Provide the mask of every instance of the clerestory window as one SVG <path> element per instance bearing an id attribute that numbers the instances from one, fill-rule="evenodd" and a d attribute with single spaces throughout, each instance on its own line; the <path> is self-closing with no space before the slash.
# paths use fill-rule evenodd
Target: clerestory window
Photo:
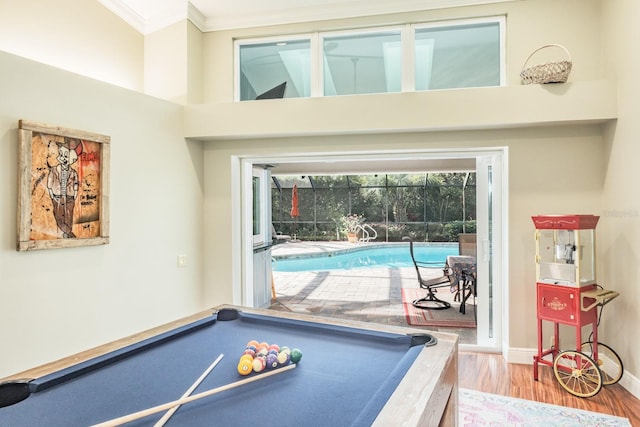
<path id="1" fill-rule="evenodd" d="M 236 101 L 284 98 L 295 98 L 405 92 L 492 86 L 504 85 L 504 17 L 487 18 L 424 24 L 408 24 L 391 28 L 387 27 L 336 32 L 325 32 L 266 39 L 236 40 Z"/>
<path id="2" fill-rule="evenodd" d="M 288 40 L 281 40 L 240 45 L 238 50 L 239 58 L 239 75 L 237 75 L 239 96 L 237 97 L 240 101 L 262 99 L 307 97 L 311 96 L 310 82 L 311 58 L 310 39 Z"/>
<path id="3" fill-rule="evenodd" d="M 482 22 L 470 24 L 420 27 L 415 28 L 415 90 L 429 90 L 476 87 L 497 86 L 501 84 L 501 69 L 502 55 L 500 22 Z"/>

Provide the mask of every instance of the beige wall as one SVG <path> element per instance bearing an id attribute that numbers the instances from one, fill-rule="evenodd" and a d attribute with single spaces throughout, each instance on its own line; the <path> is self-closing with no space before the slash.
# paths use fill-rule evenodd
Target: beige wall
<path id="1" fill-rule="evenodd" d="M 0 336 L 3 344 L 0 353 L 0 377 L 8 375 L 175 319 L 202 309 L 202 194 L 203 188 L 202 147 L 199 143 L 186 142 L 183 136 L 183 107 L 4 53 L 0 52 L 0 191 Z M 18 159 L 17 123 L 20 118 L 111 136 L 110 244 L 102 246 L 22 252 L 16 252 L 16 227 Z M 187 254 L 188 268 L 177 268 L 177 254 Z"/>
<path id="2" fill-rule="evenodd" d="M 0 51 L 5 51 L 66 70 L 134 90 L 142 91 L 143 81 L 144 37 L 107 9 L 97 1 L 67 0 L 57 0 L 53 3 L 40 0 L 22 0 L 18 1 L 2 0 L 0 4 Z"/>
<path id="3" fill-rule="evenodd" d="M 202 62 L 202 33 L 189 21 L 184 20 L 145 36 L 144 49 L 145 67 L 144 78 L 144 93 L 181 104 L 196 103 L 201 102 Z"/>
<path id="4" fill-rule="evenodd" d="M 637 174 L 640 156 L 640 147 L 638 143 L 640 102 L 638 95 L 640 91 L 640 57 L 634 50 L 633 41 L 640 39 L 640 29 L 637 18 L 640 14 L 640 2 L 633 0 L 604 0 L 603 5 L 604 46 L 603 51 L 604 72 L 607 77 L 616 79 L 618 83 L 618 98 L 619 120 L 605 128 L 604 167 L 605 172 L 602 205 L 603 216 L 598 235 L 599 275 L 605 287 L 618 290 L 622 295 L 605 307 L 602 321 L 603 341 L 611 345 L 620 356 L 628 372 L 640 377 L 640 355 L 638 351 L 640 340 L 640 276 L 640 205 Z M 640 394 L 640 385 L 636 382 L 636 395 Z"/>
<path id="5" fill-rule="evenodd" d="M 187 103 L 187 52 L 185 48 L 187 44 L 187 21 L 182 21 L 150 34 L 145 37 L 144 48 L 144 61 L 145 65 L 144 76 L 144 93 L 178 103 L 183 104 Z"/>
<path id="6" fill-rule="evenodd" d="M 198 28 L 189 21 L 187 28 L 187 104 L 194 104 L 201 103 L 203 99 L 203 94 L 202 83 L 204 78 L 203 71 L 203 35 Z"/>

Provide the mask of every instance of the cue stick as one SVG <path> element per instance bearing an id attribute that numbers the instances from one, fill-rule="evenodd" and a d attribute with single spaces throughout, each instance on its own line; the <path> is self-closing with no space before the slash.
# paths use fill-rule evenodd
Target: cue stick
<path id="1" fill-rule="evenodd" d="M 92 427 L 114 427 L 160 412 L 167 410 L 177 405 L 181 405 L 187 403 L 224 391 L 274 375 L 293 369 L 297 365 L 292 363 L 288 366 L 276 369 L 266 373 L 241 380 L 222 386 L 194 395 L 150 408 L 117 418 L 93 425 Z"/>
<path id="2" fill-rule="evenodd" d="M 181 398 L 185 398 L 191 395 L 192 393 L 208 375 L 223 358 L 223 354 L 220 354 L 215 360 L 201 375 L 189 388 L 182 396 Z M 172 415 L 179 409 L 180 405 L 176 405 L 168 411 L 165 414 L 153 427 L 163 427 Z"/>

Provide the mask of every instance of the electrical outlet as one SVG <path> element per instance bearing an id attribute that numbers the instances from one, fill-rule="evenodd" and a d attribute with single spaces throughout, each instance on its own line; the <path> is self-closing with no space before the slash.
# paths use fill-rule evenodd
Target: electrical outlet
<path id="1" fill-rule="evenodd" d="M 187 255 L 185 254 L 181 254 L 177 256 L 177 266 L 180 267 L 186 267 L 187 265 Z"/>

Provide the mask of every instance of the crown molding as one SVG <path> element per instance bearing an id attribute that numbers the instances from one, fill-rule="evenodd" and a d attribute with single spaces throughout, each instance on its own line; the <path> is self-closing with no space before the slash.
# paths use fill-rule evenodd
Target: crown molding
<path id="1" fill-rule="evenodd" d="M 324 5 L 309 6 L 275 10 L 271 13 L 260 10 L 253 14 L 208 16 L 202 31 L 207 32 L 288 24 L 306 22 L 380 15 L 395 13 L 410 12 L 448 8 L 517 1 L 522 0 L 431 0 L 427 2 L 423 0 L 368 0 L 364 1 L 341 2 L 330 6 Z"/>
<path id="2" fill-rule="evenodd" d="M 200 31 L 205 32 L 206 24 L 206 16 L 196 7 L 190 2 L 186 2 L 188 3 L 187 17 Z"/>
<path id="3" fill-rule="evenodd" d="M 139 32 L 144 34 L 145 18 L 132 9 L 124 2 L 120 0 L 98 0 L 100 3 L 123 20 L 128 24 Z"/>
<path id="4" fill-rule="evenodd" d="M 419 11 L 518 1 L 524 0 L 389 0 L 356 0 L 335 2 L 329 6 L 326 4 L 300 7 L 280 8 L 257 8 L 250 12 L 221 13 L 209 8 L 209 0 L 181 0 L 159 1 L 146 11 L 136 11 L 130 5 L 129 0 L 97 0 L 142 34 L 146 35 L 186 19 L 190 20 L 201 32 L 208 32 L 316 21 Z"/>
<path id="5" fill-rule="evenodd" d="M 97 0 L 102 4 L 126 22 L 136 30 L 144 35 L 152 33 L 189 18 L 202 32 L 204 28 L 205 19 L 203 14 L 194 6 L 189 1 L 177 0 L 166 2 L 158 2 L 156 7 L 151 11 L 147 11 L 139 12 L 130 7 L 127 0 Z"/>

